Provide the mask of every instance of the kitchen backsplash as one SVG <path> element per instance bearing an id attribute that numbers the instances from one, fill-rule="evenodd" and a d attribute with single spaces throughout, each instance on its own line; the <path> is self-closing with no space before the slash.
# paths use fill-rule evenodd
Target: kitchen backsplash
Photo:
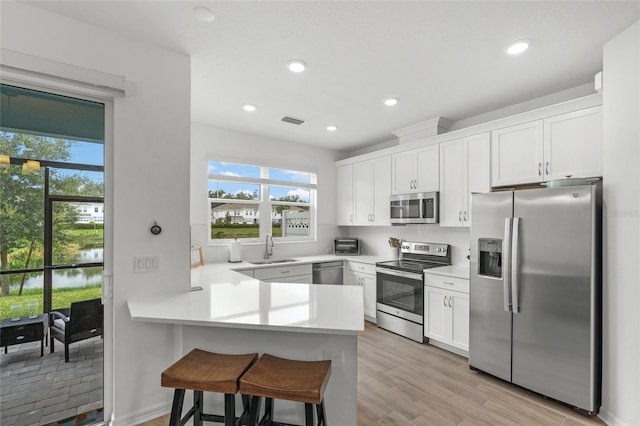
<path id="1" fill-rule="evenodd" d="M 418 241 L 436 243 L 451 244 L 451 260 L 453 265 L 466 266 L 470 263 L 466 257 L 469 253 L 470 235 L 470 230 L 467 228 L 444 228 L 437 225 L 422 225 L 415 225 L 380 227 L 339 227 L 342 233 L 341 236 L 346 236 L 360 238 L 363 243 L 363 254 L 385 256 L 387 252 L 389 237 L 393 237 L 413 241 Z"/>
<path id="2" fill-rule="evenodd" d="M 393 237 L 413 241 L 450 244 L 452 249 L 451 260 L 453 265 L 467 266 L 469 262 L 466 257 L 469 252 L 470 230 L 466 228 L 443 228 L 437 225 L 428 225 L 422 224 L 417 225 L 374 227 L 338 227 L 331 225 L 318 225 L 318 241 L 309 243 L 275 243 L 273 257 L 290 257 L 310 255 L 325 254 L 332 252 L 334 237 L 353 237 L 360 238 L 363 244 L 362 255 L 374 255 L 384 257 L 388 255 L 389 237 Z M 191 239 L 192 245 L 200 245 L 203 249 L 205 263 L 229 261 L 229 245 L 208 246 L 206 239 L 206 225 L 195 225 L 191 224 Z M 260 243 L 242 245 L 242 259 L 249 259 L 261 258 L 264 254 L 264 244 Z"/>
<path id="3" fill-rule="evenodd" d="M 332 253 L 334 238 L 339 237 L 341 233 L 336 225 L 323 225 L 319 224 L 317 231 L 318 237 L 316 242 L 288 242 L 286 243 L 276 240 L 273 250 L 273 257 L 284 257 L 307 256 Z M 191 224 L 191 244 L 197 246 L 201 246 L 203 250 L 204 263 L 225 262 L 229 260 L 230 248 L 229 244 L 225 244 L 214 246 L 208 246 L 207 237 L 207 225 L 199 225 Z M 263 242 L 258 243 L 243 243 L 241 249 L 241 258 L 245 260 L 248 259 L 263 259 L 265 246 Z"/>

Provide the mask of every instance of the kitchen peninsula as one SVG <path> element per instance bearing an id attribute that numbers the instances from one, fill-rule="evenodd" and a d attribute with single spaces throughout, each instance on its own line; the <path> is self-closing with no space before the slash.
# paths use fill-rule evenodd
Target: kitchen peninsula
<path id="1" fill-rule="evenodd" d="M 213 264 L 202 267 L 199 285 L 202 290 L 150 296 L 142 300 L 129 300 L 128 305 L 132 320 L 173 325 L 173 349 L 176 359 L 194 348 L 223 353 L 268 353 L 286 358 L 312 360 L 332 358 L 332 374 L 325 395 L 327 417 L 348 424 L 357 424 L 357 337 L 364 329 L 362 287 L 354 286 L 264 282 L 231 270 L 224 264 Z M 304 409 L 301 404 L 279 401 L 276 405 L 276 416 L 282 421 L 303 424 Z M 213 401 L 218 395 L 204 395 Z M 167 401 L 167 413 L 171 405 Z"/>

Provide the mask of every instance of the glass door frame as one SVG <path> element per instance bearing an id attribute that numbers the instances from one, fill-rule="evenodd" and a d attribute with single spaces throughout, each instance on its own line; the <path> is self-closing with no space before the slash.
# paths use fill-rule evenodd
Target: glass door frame
<path id="1" fill-rule="evenodd" d="M 53 204 L 56 202 L 89 202 L 104 203 L 104 197 L 51 195 L 49 185 L 50 179 L 50 170 L 51 164 L 44 167 L 45 172 L 44 187 L 44 207 L 45 211 L 44 218 L 44 269 L 43 302 L 44 312 L 49 313 L 52 309 L 53 287 L 53 270 L 59 270 L 92 267 L 100 267 L 104 268 L 104 262 L 94 262 L 53 265 Z M 97 171 L 103 171 L 103 166 L 91 166 L 74 164 L 72 168 L 66 165 L 65 169 Z M 103 237 L 103 248 L 104 246 L 104 235 Z"/>
<path id="2" fill-rule="evenodd" d="M 114 166 L 115 156 L 114 152 L 115 136 L 115 105 L 117 98 L 124 96 L 124 92 L 105 90 L 94 85 L 86 86 L 81 83 L 76 84 L 58 80 L 57 75 L 53 74 L 39 74 L 35 76 L 27 72 L 19 72 L 9 77 L 5 75 L 0 76 L 0 83 L 7 84 L 29 89 L 100 103 L 104 105 L 104 193 L 104 235 L 102 297 L 104 312 L 103 338 L 104 342 L 103 375 L 103 394 L 104 424 L 110 424 L 113 420 L 115 370 L 114 365 L 115 353 L 113 299 L 113 263 L 114 237 L 113 233 L 114 215 Z M 42 161 L 41 165 L 49 165 L 64 167 L 71 164 Z M 23 164 L 27 159 L 19 159 L 15 164 Z M 35 272 L 42 270 L 38 268 Z"/>

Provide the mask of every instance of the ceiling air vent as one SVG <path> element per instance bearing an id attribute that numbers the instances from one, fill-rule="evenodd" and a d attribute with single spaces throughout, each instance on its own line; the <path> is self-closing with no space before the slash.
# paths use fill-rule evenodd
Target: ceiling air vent
<path id="1" fill-rule="evenodd" d="M 300 125 L 306 122 L 303 120 L 287 116 L 286 116 L 282 118 L 281 121 L 292 124 L 296 125 Z"/>

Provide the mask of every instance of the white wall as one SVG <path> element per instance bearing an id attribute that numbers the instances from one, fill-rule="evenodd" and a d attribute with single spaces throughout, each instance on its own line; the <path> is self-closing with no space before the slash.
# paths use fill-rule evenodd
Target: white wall
<path id="1" fill-rule="evenodd" d="M 114 33 L 65 18 L 16 2 L 1 2 L 1 47 L 26 54 L 122 76 L 135 85 L 135 92 L 131 97 L 116 98 L 114 105 L 114 137 L 112 173 L 107 179 L 114 192 L 112 217 L 113 249 L 112 266 L 114 291 L 113 302 L 114 323 L 105 325 L 106 329 L 112 328 L 114 333 L 113 371 L 115 424 L 136 424 L 148 417 L 154 417 L 170 409 L 170 390 L 160 388 L 160 374 L 174 359 L 171 347 L 171 327 L 131 322 L 125 300 L 159 292 L 172 292 L 189 285 L 189 194 L 186 190 L 189 184 L 190 96 L 190 58 L 131 40 Z M 159 257 L 159 271 L 133 274 L 133 256 L 150 255 Z M 164 229 L 158 237 L 148 231 L 154 220 Z M 105 360 L 111 359 L 108 335 L 105 339 Z M 105 378 L 108 385 L 111 380 L 107 365 Z"/>
<path id="2" fill-rule="evenodd" d="M 640 86 L 640 21 L 604 45 L 603 119 L 604 139 L 603 157 L 604 191 L 604 316 L 603 339 L 604 352 L 603 367 L 603 401 L 602 416 L 609 425 L 640 425 L 640 293 L 639 287 L 640 219 Z"/>
<path id="3" fill-rule="evenodd" d="M 317 173 L 318 189 L 317 207 L 318 241 L 301 243 L 276 243 L 274 250 L 274 257 L 310 255 L 327 252 L 332 246 L 333 238 L 339 235 L 336 225 L 336 199 L 335 190 L 337 183 L 334 163 L 339 157 L 340 153 L 303 144 L 288 142 L 195 123 L 192 126 L 191 161 L 191 239 L 193 245 L 199 245 L 203 247 L 205 263 L 217 261 L 227 261 L 229 257 L 229 245 L 207 247 L 209 208 L 207 204 L 207 157 L 231 161 L 237 161 L 265 165 Z M 264 244 L 242 244 L 242 255 L 244 259 L 263 257 Z"/>

